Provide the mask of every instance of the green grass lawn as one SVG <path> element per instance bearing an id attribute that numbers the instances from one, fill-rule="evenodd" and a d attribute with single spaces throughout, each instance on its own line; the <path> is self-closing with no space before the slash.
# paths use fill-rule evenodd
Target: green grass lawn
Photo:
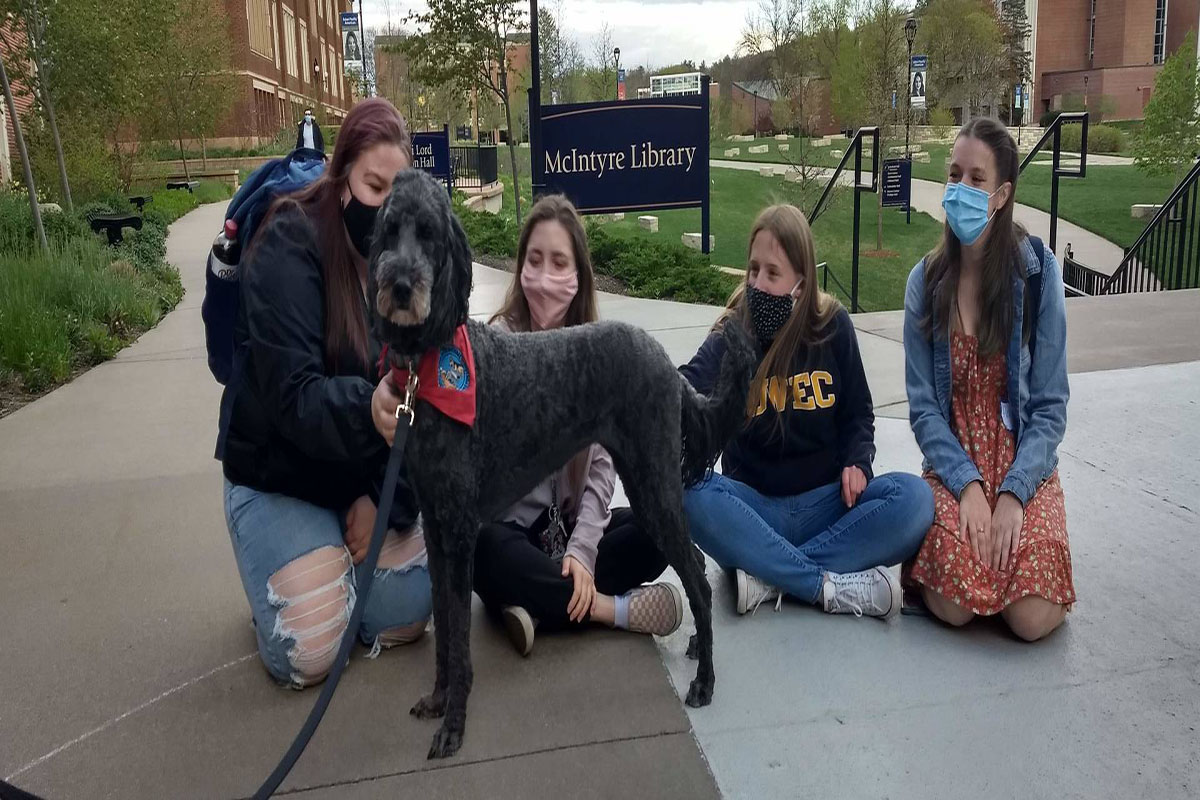
<path id="1" fill-rule="evenodd" d="M 716 265 L 743 268 L 746 262 L 749 234 L 755 218 L 762 208 L 777 202 L 798 202 L 793 186 L 780 179 L 769 179 L 744 171 L 713 168 L 712 207 L 710 224 L 717 243 L 710 260 Z M 912 267 L 936 241 L 942 227 L 925 214 L 913 214 L 911 226 L 905 226 L 904 214 L 886 208 L 883 217 L 883 247 L 896 255 L 860 258 L 860 306 L 869 311 L 902 308 L 905 282 Z M 851 288 L 853 199 L 848 190 L 838 194 L 832 206 L 822 214 L 813 226 L 817 260 L 828 262 L 832 273 L 847 289 Z M 605 229 L 621 235 L 650 237 L 679 243 L 682 233 L 700 231 L 700 213 L 697 209 L 659 212 L 659 231 L 655 234 L 645 232 L 638 226 L 636 214 L 630 214 L 621 222 L 605 223 Z M 874 250 L 877 218 L 877 196 L 863 194 L 860 222 L 861 251 Z M 850 299 L 830 280 L 827 288 L 848 304 Z M 801 206 L 808 213 L 811 201 Z"/>

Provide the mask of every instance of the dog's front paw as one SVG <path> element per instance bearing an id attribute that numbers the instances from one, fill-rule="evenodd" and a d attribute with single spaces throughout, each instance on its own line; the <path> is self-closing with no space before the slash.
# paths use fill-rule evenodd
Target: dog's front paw
<path id="1" fill-rule="evenodd" d="M 410 710 L 410 714 L 422 720 L 439 718 L 445 715 L 445 693 L 441 691 L 435 691 L 429 695 L 421 698 Z"/>
<path id="2" fill-rule="evenodd" d="M 461 747 L 463 733 L 461 729 L 452 730 L 444 723 L 436 733 L 428 754 L 428 759 L 446 758 L 455 754 Z"/>
<path id="3" fill-rule="evenodd" d="M 697 660 L 699 657 L 699 651 L 698 634 L 694 634 L 691 635 L 685 654 L 688 659 Z"/>
<path id="4" fill-rule="evenodd" d="M 690 707 L 697 708 L 709 705 L 711 703 L 713 694 L 713 683 L 711 680 L 707 681 L 703 681 L 699 678 L 695 678 L 691 683 L 688 694 L 685 700 L 686 704 Z"/>

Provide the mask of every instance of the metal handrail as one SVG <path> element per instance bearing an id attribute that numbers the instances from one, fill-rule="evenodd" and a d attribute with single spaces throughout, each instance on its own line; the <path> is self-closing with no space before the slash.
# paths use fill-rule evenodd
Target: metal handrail
<path id="1" fill-rule="evenodd" d="M 821 196 L 808 217 L 811 226 L 825 209 L 828 198 L 851 156 L 855 156 L 855 190 L 877 192 L 879 148 L 879 129 L 873 126 L 858 129 L 843 155 L 839 164 L 835 169 Z M 872 158 L 871 183 L 866 185 L 861 182 L 862 175 L 861 154 L 864 135 L 870 136 L 872 140 Z"/>
<path id="2" fill-rule="evenodd" d="M 861 192 L 878 192 L 879 168 L 879 129 L 873 126 L 858 129 L 825 187 L 822 194 L 808 217 L 810 227 L 816 221 L 827 206 L 827 202 L 850 158 L 854 157 L 852 268 L 851 291 L 847 293 L 842 286 L 842 290 L 851 298 L 851 311 L 857 313 L 860 309 L 858 301 Z M 863 182 L 862 148 L 865 137 L 870 137 L 872 144 L 872 162 L 869 182 Z M 826 277 L 831 273 L 826 265 Z M 835 275 L 834 281 L 841 286 Z"/>
<path id="3" fill-rule="evenodd" d="M 1200 158 L 1198 158 L 1192 168 L 1174 189 L 1132 246 L 1126 250 L 1122 262 L 1108 279 L 1101 290 L 1101 294 L 1110 294 L 1114 288 L 1120 285 L 1127 285 L 1133 262 L 1137 261 L 1136 255 L 1150 237 L 1158 232 L 1158 227 L 1165 223 L 1179 221 L 1170 216 L 1174 211 L 1176 205 L 1183 196 L 1200 178 Z"/>
<path id="4" fill-rule="evenodd" d="M 1063 177 L 1084 178 L 1086 174 L 1089 113 L 1085 112 L 1062 112 L 1044 133 L 1020 165 L 1019 172 L 1023 172 L 1049 140 L 1053 140 L 1052 161 L 1052 173 L 1049 244 L 1051 251 L 1056 252 L 1058 213 L 1059 179 Z M 1064 170 L 1061 166 L 1061 132 L 1063 123 L 1081 123 L 1080 163 L 1076 170 Z"/>

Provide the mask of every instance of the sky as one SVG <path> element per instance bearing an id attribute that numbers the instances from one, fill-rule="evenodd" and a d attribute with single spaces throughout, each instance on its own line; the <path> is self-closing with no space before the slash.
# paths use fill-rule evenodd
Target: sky
<path id="1" fill-rule="evenodd" d="M 734 52 L 745 23 L 747 12 L 757 7 L 757 0 L 708 0 L 704 2 L 691 2 L 684 0 L 561 0 L 564 25 L 578 42 L 585 57 L 591 59 L 594 42 L 605 20 L 609 24 L 614 46 L 621 48 L 621 65 L 659 67 L 689 59 L 698 64 L 703 60 L 710 63 Z M 364 27 L 385 27 L 389 11 L 394 24 L 399 25 L 410 10 L 425 10 L 423 0 L 363 0 Z"/>

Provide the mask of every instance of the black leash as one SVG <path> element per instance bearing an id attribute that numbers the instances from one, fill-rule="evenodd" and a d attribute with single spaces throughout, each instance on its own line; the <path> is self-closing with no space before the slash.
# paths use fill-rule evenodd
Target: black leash
<path id="1" fill-rule="evenodd" d="M 307 719 L 276 768 L 253 796 L 254 800 L 265 800 L 272 795 L 287 776 L 305 749 L 320 723 L 336 689 L 349 657 L 366 605 L 384 539 L 407 438 L 412 421 L 418 383 L 416 366 L 410 363 L 408 380 L 406 384 L 404 401 L 396 410 L 397 425 L 393 444 L 388 459 L 373 531 L 365 562 L 363 586 L 358 589 L 357 597 L 348 626 L 343 636 L 335 662 Z"/>

